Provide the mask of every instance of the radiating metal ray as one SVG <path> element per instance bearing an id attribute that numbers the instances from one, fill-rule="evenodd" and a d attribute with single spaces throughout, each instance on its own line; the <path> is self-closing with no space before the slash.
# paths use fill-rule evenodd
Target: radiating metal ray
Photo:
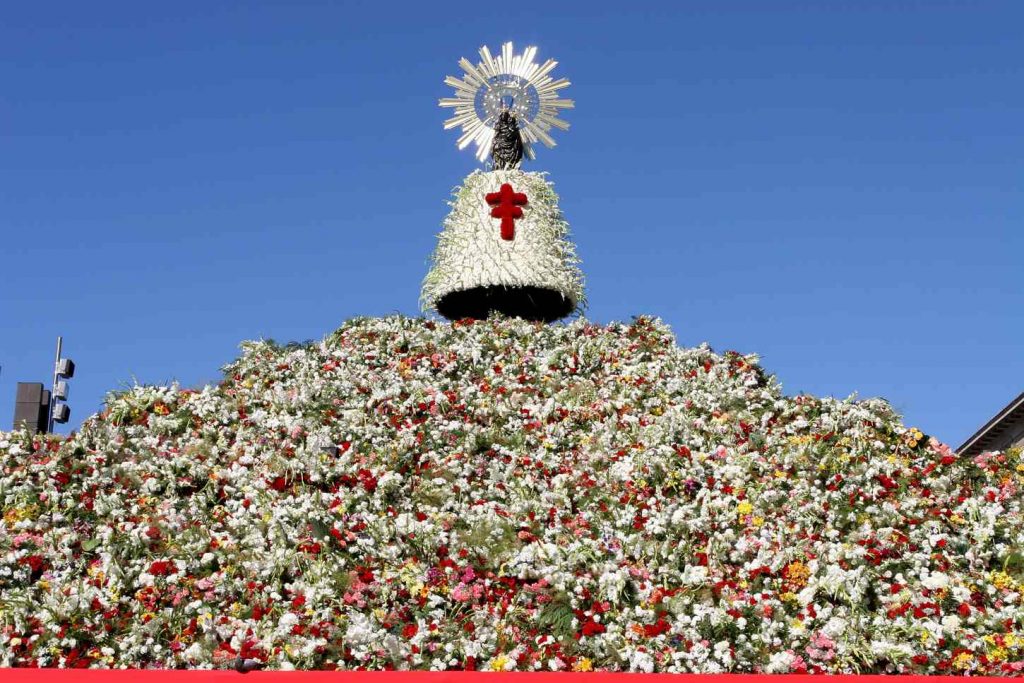
<path id="1" fill-rule="evenodd" d="M 510 109 L 518 119 L 526 156 L 531 159 L 535 157 L 532 146 L 538 142 L 553 148 L 556 143 L 549 133 L 553 129 L 568 130 L 569 123 L 557 117 L 561 110 L 574 108 L 574 101 L 557 96 L 558 92 L 571 84 L 566 78 L 555 80 L 549 75 L 559 63 L 550 58 L 539 65 L 536 61 L 537 47 L 530 46 L 517 56 L 512 42 L 506 42 L 496 56 L 485 45 L 479 49 L 480 61 L 475 65 L 466 58 L 460 59 L 459 64 L 463 72 L 462 78 L 447 76 L 444 82 L 454 89 L 453 96 L 439 100 L 439 106 L 454 109 L 453 115 L 444 121 L 444 129 L 461 128 L 461 133 L 456 145 L 461 149 L 475 144 L 477 158 L 484 162 L 494 138 L 494 126 L 503 109 Z"/>

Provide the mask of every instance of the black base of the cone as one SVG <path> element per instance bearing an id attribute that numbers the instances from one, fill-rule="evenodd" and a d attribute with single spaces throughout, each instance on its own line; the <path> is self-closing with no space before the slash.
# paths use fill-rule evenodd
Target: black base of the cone
<path id="1" fill-rule="evenodd" d="M 533 321 L 551 322 L 569 315 L 574 307 L 573 302 L 555 290 L 531 286 L 521 287 L 487 286 L 452 292 L 440 298 L 436 305 L 438 313 L 450 320 L 457 320 L 465 318 L 485 319 L 492 313 L 496 312 L 511 317 L 517 317 Z"/>

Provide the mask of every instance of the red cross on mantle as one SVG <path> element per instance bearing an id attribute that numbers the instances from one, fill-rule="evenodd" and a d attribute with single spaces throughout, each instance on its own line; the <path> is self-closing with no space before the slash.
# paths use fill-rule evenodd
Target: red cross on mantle
<path id="1" fill-rule="evenodd" d="M 490 216 L 501 219 L 501 235 L 502 239 L 510 241 L 514 239 L 515 234 L 514 227 L 514 220 L 523 217 L 522 207 L 528 203 L 527 196 L 523 193 L 516 193 L 510 184 L 506 183 L 501 185 L 499 192 L 486 194 L 485 198 L 488 204 L 493 207 Z"/>

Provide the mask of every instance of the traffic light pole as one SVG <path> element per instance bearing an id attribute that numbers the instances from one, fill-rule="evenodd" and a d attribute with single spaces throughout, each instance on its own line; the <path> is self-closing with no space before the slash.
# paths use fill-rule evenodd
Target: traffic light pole
<path id="1" fill-rule="evenodd" d="M 52 433 L 54 425 L 54 407 L 57 400 L 55 396 L 62 350 L 62 336 L 58 336 L 57 341 L 56 353 L 51 390 L 50 404 L 48 414 L 47 433 Z"/>

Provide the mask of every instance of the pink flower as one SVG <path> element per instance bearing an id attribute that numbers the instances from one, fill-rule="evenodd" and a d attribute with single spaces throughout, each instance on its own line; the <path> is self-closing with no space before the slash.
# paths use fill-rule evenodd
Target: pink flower
<path id="1" fill-rule="evenodd" d="M 835 643 L 825 634 L 819 631 L 811 635 L 811 644 L 816 647 L 826 649 L 831 649 L 835 647 Z"/>
<path id="2" fill-rule="evenodd" d="M 826 635 L 820 632 L 817 632 L 811 635 L 810 644 L 806 651 L 810 658 L 821 661 L 830 661 L 835 658 L 835 654 L 833 650 L 835 643 Z"/>
<path id="3" fill-rule="evenodd" d="M 453 590 L 451 594 L 453 599 L 459 602 L 470 602 L 473 598 L 473 593 L 467 585 L 463 583 L 459 583 Z"/>

